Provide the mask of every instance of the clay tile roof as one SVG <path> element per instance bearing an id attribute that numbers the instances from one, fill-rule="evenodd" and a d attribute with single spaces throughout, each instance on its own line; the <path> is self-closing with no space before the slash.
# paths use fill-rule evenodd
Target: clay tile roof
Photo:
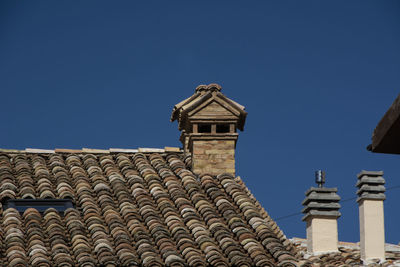
<path id="1" fill-rule="evenodd" d="M 8 199 L 72 199 L 75 206 L 61 213 L 50 207 L 43 214 L 29 207 L 23 214 L 12 208 L 4 210 L 0 206 L 0 266 L 283 266 L 296 266 L 299 260 L 298 252 L 248 190 L 239 177 L 235 178 L 229 175 L 212 176 L 208 175 L 197 176 L 189 169 L 191 157 L 184 157 L 180 149 L 167 148 L 163 149 L 114 150 L 73 150 L 59 149 L 41 152 L 36 150 L 0 152 L 0 198 L 3 202 Z"/>

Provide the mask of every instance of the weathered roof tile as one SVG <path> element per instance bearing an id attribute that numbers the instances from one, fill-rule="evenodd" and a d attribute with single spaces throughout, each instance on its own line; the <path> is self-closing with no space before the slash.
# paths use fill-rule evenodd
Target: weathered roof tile
<path id="1" fill-rule="evenodd" d="M 0 243 L 4 245 L 4 258 L 1 263 L 7 266 L 28 265 L 55 266 L 59 265 L 68 266 L 209 266 L 274 266 L 281 264 L 288 266 L 296 266 L 296 255 L 281 232 L 240 180 L 228 175 L 213 176 L 205 175 L 199 177 L 192 173 L 187 164 L 191 159 L 183 156 L 179 149 L 168 149 L 163 150 L 146 149 L 139 153 L 125 150 L 84 150 L 77 152 L 56 149 L 55 153 L 0 153 L 0 199 L 38 198 L 70 198 L 76 206 L 61 214 L 50 207 L 43 214 L 34 209 L 27 209 L 22 216 L 15 209 L 0 210 Z"/>

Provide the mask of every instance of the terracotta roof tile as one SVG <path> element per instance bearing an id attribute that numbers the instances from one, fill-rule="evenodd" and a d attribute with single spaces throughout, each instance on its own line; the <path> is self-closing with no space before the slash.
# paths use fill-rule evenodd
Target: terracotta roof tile
<path id="1" fill-rule="evenodd" d="M 164 147 L 165 152 L 179 152 L 182 150 L 178 147 Z"/>
<path id="2" fill-rule="evenodd" d="M 11 266 L 231 266 L 296 266 L 296 252 L 275 224 L 248 191 L 241 180 L 225 175 L 214 177 L 207 175 L 199 177 L 193 174 L 189 168 L 191 157 L 184 158 L 179 149 L 143 150 L 149 152 L 120 153 L 115 150 L 108 150 L 112 154 L 97 150 L 75 151 L 57 150 L 53 153 L 29 153 L 25 152 L 0 154 L 0 200 L 26 198 L 39 199 L 43 198 L 70 199 L 75 203 L 75 208 L 69 208 L 62 214 L 51 208 L 41 213 L 29 207 L 22 215 L 14 209 L 0 210 L 0 252 L 5 256 L 0 258 L 0 265 Z"/>
<path id="3" fill-rule="evenodd" d="M 82 148 L 82 152 L 85 153 L 97 153 L 95 154 L 99 153 L 104 154 L 102 153 L 108 154 L 110 151 L 109 150 L 99 149 L 86 148 Z"/>
<path id="4" fill-rule="evenodd" d="M 51 154 L 56 152 L 53 150 L 43 149 L 27 148 L 25 150 L 26 153 L 51 153 Z"/>
<path id="5" fill-rule="evenodd" d="M 154 148 L 138 148 L 138 152 L 145 153 L 147 152 L 151 152 L 162 153 L 166 151 L 164 149 Z"/>
<path id="6" fill-rule="evenodd" d="M 82 150 L 72 149 L 68 149 L 56 148 L 55 151 L 55 153 L 82 153 Z"/>
<path id="7" fill-rule="evenodd" d="M 115 148 L 111 148 L 109 149 L 110 153 L 137 153 L 138 151 L 138 149 L 129 149 Z"/>

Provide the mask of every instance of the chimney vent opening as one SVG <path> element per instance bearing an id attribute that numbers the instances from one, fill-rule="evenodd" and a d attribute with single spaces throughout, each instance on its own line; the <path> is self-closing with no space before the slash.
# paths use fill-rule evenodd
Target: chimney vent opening
<path id="1" fill-rule="evenodd" d="M 217 124 L 216 127 L 216 132 L 219 133 L 229 133 L 230 131 L 230 125 L 228 124 Z"/>
<path id="2" fill-rule="evenodd" d="M 198 127 L 198 132 L 201 133 L 211 133 L 211 124 L 199 124 Z"/>
<path id="3" fill-rule="evenodd" d="M 184 148 L 184 154 L 191 154 L 191 169 L 196 174 L 206 174 L 217 175 L 223 173 L 228 173 L 235 176 L 235 154 L 236 144 L 239 135 L 235 129 L 243 131 L 244 126 L 247 114 L 245 107 L 231 100 L 221 93 L 221 86 L 214 84 L 200 85 L 192 96 L 180 102 L 174 106 L 171 117 L 171 121 L 178 120 L 178 128 L 181 132 L 180 140 Z"/>

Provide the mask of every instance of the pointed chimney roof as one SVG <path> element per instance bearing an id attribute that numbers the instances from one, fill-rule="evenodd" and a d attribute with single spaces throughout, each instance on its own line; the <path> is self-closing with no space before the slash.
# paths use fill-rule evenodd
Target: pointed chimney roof
<path id="1" fill-rule="evenodd" d="M 222 88 L 219 84 L 212 83 L 208 85 L 201 85 L 197 86 L 194 94 L 190 97 L 182 101 L 174 106 L 173 111 L 171 117 L 171 121 L 178 120 L 179 130 L 183 129 L 189 115 L 191 115 L 195 113 L 204 106 L 214 101 L 218 103 L 225 108 L 232 112 L 237 118 L 237 128 L 242 131 L 243 131 L 244 126 L 247 113 L 244 109 L 245 107 L 230 99 L 220 92 Z"/>

